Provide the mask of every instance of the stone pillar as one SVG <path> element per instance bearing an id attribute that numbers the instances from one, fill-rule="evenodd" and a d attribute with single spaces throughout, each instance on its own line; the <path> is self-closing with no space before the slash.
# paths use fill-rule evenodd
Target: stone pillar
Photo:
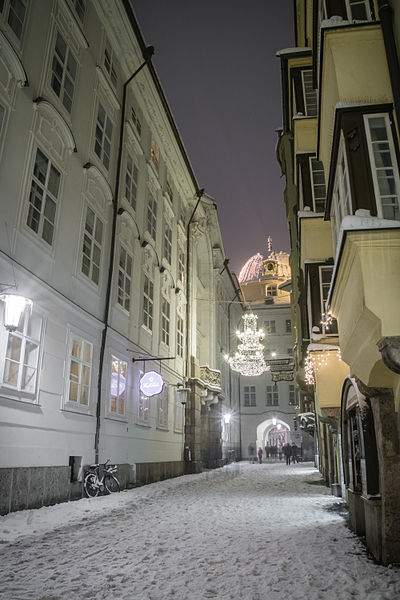
<path id="1" fill-rule="evenodd" d="M 190 383 L 191 392 L 188 394 L 187 403 L 185 409 L 185 446 L 189 447 L 191 455 L 191 460 L 185 463 L 185 473 L 192 473 L 201 472 L 202 468 L 201 455 L 201 443 L 202 439 L 201 430 L 201 393 L 203 389 L 195 380 Z"/>

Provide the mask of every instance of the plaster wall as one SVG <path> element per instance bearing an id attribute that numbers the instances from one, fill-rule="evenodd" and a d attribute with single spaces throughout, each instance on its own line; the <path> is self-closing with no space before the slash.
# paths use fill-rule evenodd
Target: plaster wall
<path id="1" fill-rule="evenodd" d="M 301 235 L 301 262 L 303 269 L 305 261 L 323 262 L 328 258 L 333 256 L 333 252 L 331 230 L 331 226 L 329 221 L 324 221 L 322 217 L 306 217 L 300 219 Z"/>

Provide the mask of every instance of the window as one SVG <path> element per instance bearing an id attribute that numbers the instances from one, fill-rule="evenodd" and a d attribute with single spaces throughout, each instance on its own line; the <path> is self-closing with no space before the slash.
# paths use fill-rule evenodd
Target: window
<path id="1" fill-rule="evenodd" d="M 60 99 L 63 105 L 69 113 L 71 113 L 74 88 L 77 70 L 77 61 L 60 33 L 57 33 L 55 47 L 52 64 L 51 75 L 51 87 L 55 93 Z"/>
<path id="2" fill-rule="evenodd" d="M 268 320 L 264 322 L 265 333 L 270 334 L 275 334 L 276 332 L 276 321 L 274 320 Z"/>
<path id="3" fill-rule="evenodd" d="M 279 390 L 276 384 L 274 385 L 268 385 L 266 388 L 266 406 L 275 406 L 279 405 Z"/>
<path id="4" fill-rule="evenodd" d="M 118 302 L 129 314 L 130 308 L 131 285 L 132 271 L 132 265 L 133 261 L 131 256 L 122 245 L 120 248 L 118 275 Z"/>
<path id="5" fill-rule="evenodd" d="M 3 384 L 19 392 L 25 397 L 29 395 L 33 397 L 36 392 L 38 372 L 39 355 L 42 324 L 42 319 L 31 312 L 30 307 L 26 307 L 21 316 L 19 324 L 15 331 L 6 332 L 7 337 L 5 347 L 5 353 L 4 368 L 2 380 Z"/>
<path id="6" fill-rule="evenodd" d="M 244 386 L 244 405 L 245 407 L 256 406 L 256 387 L 254 386 Z"/>
<path id="7" fill-rule="evenodd" d="M 337 242 L 339 235 L 341 223 L 344 217 L 352 214 L 352 209 L 350 191 L 350 187 L 347 164 L 344 141 L 342 136 L 340 143 L 333 193 L 332 209 L 331 214 L 333 225 L 333 231 L 335 243 Z"/>
<path id="8" fill-rule="evenodd" d="M 49 245 L 51 246 L 53 242 L 55 224 L 57 200 L 59 195 L 60 181 L 61 176 L 59 171 L 55 168 L 48 157 L 39 149 L 37 149 L 32 178 L 29 200 L 29 206 L 27 220 L 28 227 Z"/>
<path id="9" fill-rule="evenodd" d="M 310 158 L 311 168 L 312 189 L 313 203 L 313 210 L 316 212 L 323 213 L 325 210 L 326 192 L 324 170 L 322 162 L 314 158 Z"/>
<path id="10" fill-rule="evenodd" d="M 7 23 L 18 39 L 21 39 L 22 35 L 23 26 L 26 13 L 27 4 L 27 0 L 1 0 L 0 5 L 0 11 L 2 12 Z"/>
<path id="11" fill-rule="evenodd" d="M 150 154 L 151 160 L 157 171 L 159 170 L 160 153 L 158 144 L 155 142 L 154 138 L 152 138 L 151 143 Z"/>
<path id="12" fill-rule="evenodd" d="M 291 319 L 286 319 L 285 324 L 285 329 L 286 333 L 291 333 L 292 329 L 292 324 Z"/>
<path id="13" fill-rule="evenodd" d="M 83 23 L 84 19 L 85 11 L 85 5 L 84 0 L 73 0 L 73 4 L 75 8 L 76 13 L 80 21 Z"/>
<path id="14" fill-rule="evenodd" d="M 121 416 L 125 415 L 126 390 L 127 370 L 127 362 L 122 361 L 114 356 L 112 356 L 110 391 L 110 412 Z"/>
<path id="15" fill-rule="evenodd" d="M 168 388 L 166 384 L 165 384 L 162 391 L 158 396 L 157 401 L 157 426 L 163 428 L 168 428 Z"/>
<path id="16" fill-rule="evenodd" d="M 96 154 L 100 159 L 106 168 L 109 169 L 110 162 L 111 148 L 113 125 L 104 108 L 99 101 L 96 125 L 94 150 Z"/>
<path id="17" fill-rule="evenodd" d="M 294 406 L 296 405 L 296 401 L 295 388 L 293 384 L 289 384 L 289 405 Z"/>
<path id="18" fill-rule="evenodd" d="M 152 332 L 153 320 L 153 305 L 154 287 L 153 282 L 149 279 L 147 275 L 144 275 L 144 287 L 143 310 L 143 324 Z"/>
<path id="19" fill-rule="evenodd" d="M 325 313 L 326 309 L 325 307 L 329 292 L 332 277 L 333 273 L 333 267 L 327 266 L 328 267 L 319 267 L 320 275 L 320 287 L 321 309 L 321 314 Z M 336 319 L 333 319 L 332 324 L 328 327 L 322 323 L 322 330 L 323 334 L 327 335 L 332 334 L 337 334 L 337 323 Z"/>
<path id="20" fill-rule="evenodd" d="M 172 203 L 173 201 L 173 193 L 172 186 L 168 178 L 166 181 L 166 190 L 169 197 L 171 201 Z"/>
<path id="21" fill-rule="evenodd" d="M 156 240 L 156 236 L 157 214 L 157 203 L 153 195 L 149 193 L 148 201 L 147 216 L 147 229 L 153 239 Z"/>
<path id="22" fill-rule="evenodd" d="M 150 418 L 150 398 L 146 396 L 141 393 L 139 393 L 137 418 L 141 424 L 149 424 Z"/>
<path id="23" fill-rule="evenodd" d="M 183 251 L 181 247 L 179 245 L 178 247 L 178 279 L 184 286 L 185 280 L 185 256 Z"/>
<path id="24" fill-rule="evenodd" d="M 136 210 L 137 184 L 138 186 L 138 168 L 136 162 L 128 152 L 127 157 L 125 180 L 125 196 L 127 200 L 134 210 Z"/>
<path id="25" fill-rule="evenodd" d="M 399 204 L 400 188 L 399 173 L 396 160 L 393 142 L 388 115 L 367 115 L 365 118 L 369 151 L 377 205 L 377 212 L 378 216 L 385 219 L 400 220 Z"/>
<path id="26" fill-rule="evenodd" d="M 277 296 L 277 285 L 275 284 L 271 284 L 266 286 L 266 296 L 271 296 L 269 297 L 276 296 Z"/>
<path id="27" fill-rule="evenodd" d="M 164 344 L 169 345 L 170 333 L 170 304 L 166 298 L 162 298 L 161 307 L 161 339 Z"/>
<path id="28" fill-rule="evenodd" d="M 371 18 L 370 6 L 369 5 L 369 0 L 346 0 L 346 4 L 347 12 L 349 20 L 370 20 Z"/>
<path id="29" fill-rule="evenodd" d="M 139 137 L 141 136 L 141 130 L 142 130 L 141 126 L 141 122 L 137 116 L 137 115 L 133 107 L 131 109 L 131 115 L 132 121 L 137 132 Z"/>
<path id="30" fill-rule="evenodd" d="M 175 392 L 174 419 L 174 427 L 175 431 L 181 432 L 183 429 L 183 425 L 184 407 L 181 402 L 180 392 Z"/>
<path id="31" fill-rule="evenodd" d="M 92 209 L 88 206 L 87 208 L 85 226 L 83 239 L 82 260 L 82 265 L 81 269 L 83 274 L 93 281 L 97 285 L 99 282 L 102 240 L 103 234 L 103 223 Z"/>
<path id="32" fill-rule="evenodd" d="M 114 53 L 109 40 L 106 37 L 105 43 L 103 64 L 115 89 L 117 86 L 118 80 L 117 76 L 117 72 Z"/>
<path id="33" fill-rule="evenodd" d="M 179 357 L 183 358 L 184 346 L 184 324 L 183 319 L 179 316 L 177 316 L 177 348 L 176 352 Z"/>
<path id="34" fill-rule="evenodd" d="M 287 354 L 290 356 L 294 355 L 293 354 L 293 349 L 294 348 L 291 347 L 287 348 Z"/>
<path id="35" fill-rule="evenodd" d="M 172 231 L 170 226 L 166 223 L 165 222 L 164 233 L 164 240 L 163 251 L 164 257 L 169 264 L 171 264 L 172 256 Z"/>
<path id="36" fill-rule="evenodd" d="M 92 344 L 77 336 L 73 335 L 71 339 L 71 344 L 69 364 L 70 364 L 69 375 L 68 401 L 79 405 L 88 406 L 89 402 L 89 396 L 92 362 L 92 352 L 93 348 Z"/>
<path id="37" fill-rule="evenodd" d="M 313 88 L 312 73 L 312 69 L 308 70 L 302 70 L 301 74 L 302 74 L 303 91 L 304 95 L 305 112 L 306 116 L 310 116 L 312 117 L 317 116 L 317 91 Z"/>

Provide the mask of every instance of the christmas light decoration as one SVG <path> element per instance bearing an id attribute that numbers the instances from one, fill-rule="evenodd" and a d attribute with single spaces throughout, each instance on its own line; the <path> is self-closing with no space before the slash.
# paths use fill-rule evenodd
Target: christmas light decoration
<path id="1" fill-rule="evenodd" d="M 312 351 L 308 350 L 307 355 L 305 361 L 305 380 L 308 385 L 315 385 L 315 374 L 321 369 L 327 366 L 332 356 L 336 357 L 338 361 L 341 361 L 341 355 L 340 348 L 331 347 L 330 349 L 325 351 L 321 350 L 317 351 Z"/>
<path id="2" fill-rule="evenodd" d="M 322 313 L 321 325 L 322 325 L 325 331 L 329 331 L 332 325 L 334 319 L 330 312 L 326 312 L 328 313 Z"/>
<path id="3" fill-rule="evenodd" d="M 257 331 L 257 321 L 258 317 L 252 313 L 247 313 L 241 318 L 244 320 L 243 331 L 236 331 L 238 337 L 241 342 L 238 346 L 237 351 L 233 357 L 225 356 L 225 358 L 233 370 L 239 372 L 245 376 L 256 376 L 260 375 L 268 369 L 264 359 L 264 347 L 260 340 L 264 338 L 264 333 L 261 329 Z"/>

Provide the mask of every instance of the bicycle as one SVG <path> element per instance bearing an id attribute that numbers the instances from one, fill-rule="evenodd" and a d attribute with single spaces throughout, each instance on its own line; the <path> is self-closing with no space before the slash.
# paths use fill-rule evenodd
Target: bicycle
<path id="1" fill-rule="evenodd" d="M 105 493 L 120 492 L 120 484 L 115 474 L 117 471 L 117 465 L 109 464 L 111 459 L 107 459 L 104 464 L 97 464 L 89 465 L 89 472 L 85 475 L 84 482 L 84 486 L 85 492 L 88 497 L 97 497 L 100 492 Z M 102 468 L 102 475 L 100 476 L 101 466 Z"/>

